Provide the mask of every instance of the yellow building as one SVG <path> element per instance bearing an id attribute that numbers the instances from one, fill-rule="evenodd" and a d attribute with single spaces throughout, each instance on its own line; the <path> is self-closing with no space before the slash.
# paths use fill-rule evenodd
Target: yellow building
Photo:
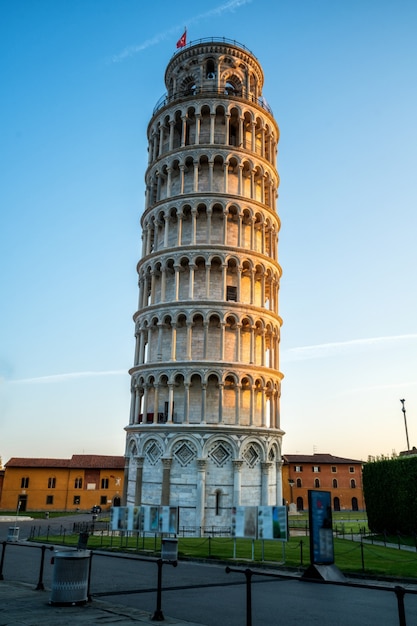
<path id="1" fill-rule="evenodd" d="M 0 510 L 7 511 L 73 511 L 77 510 L 85 511 L 99 505 L 103 510 L 122 503 L 125 458 L 120 456 L 86 455 L 74 455 L 69 459 L 23 458 L 12 457 L 5 465 L 3 484 L 0 494 Z"/>

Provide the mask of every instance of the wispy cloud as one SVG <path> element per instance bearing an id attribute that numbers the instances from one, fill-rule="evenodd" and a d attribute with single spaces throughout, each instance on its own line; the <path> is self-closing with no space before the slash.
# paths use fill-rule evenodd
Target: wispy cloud
<path id="1" fill-rule="evenodd" d="M 86 378 L 100 377 L 111 376 L 128 375 L 126 370 L 110 370 L 108 371 L 90 371 L 69 373 L 52 375 L 43 376 L 23 379 L 19 379 L 7 381 L 10 384 L 38 384 L 66 382 L 67 381 Z"/>
<path id="2" fill-rule="evenodd" d="M 165 40 L 169 37 L 176 35 L 180 36 L 184 27 L 184 24 L 177 25 L 150 38 L 138 44 L 127 47 L 120 53 L 112 57 L 112 62 L 119 62 L 143 51 Z M 252 2 L 252 0 L 229 0 L 229 1 L 211 9 L 206 12 L 193 17 L 187 17 L 186 24 L 187 28 L 200 22 L 205 19 L 212 17 L 218 17 L 227 12 L 232 12 L 237 9 Z"/>
<path id="3" fill-rule="evenodd" d="M 406 335 L 388 336 L 358 339 L 341 342 L 336 342 L 293 348 L 283 351 L 283 357 L 288 361 L 315 359 L 338 355 L 343 353 L 375 347 L 391 347 L 402 344 L 407 341 L 417 341 L 417 334 L 408 334 Z"/>

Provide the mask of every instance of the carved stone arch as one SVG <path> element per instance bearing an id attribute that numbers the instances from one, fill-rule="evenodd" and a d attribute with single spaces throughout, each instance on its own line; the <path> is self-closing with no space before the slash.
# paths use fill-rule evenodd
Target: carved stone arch
<path id="1" fill-rule="evenodd" d="M 144 457 L 144 461 L 145 465 L 156 466 L 161 464 L 162 459 L 165 454 L 165 443 L 162 438 L 158 434 L 154 434 L 144 439 L 142 447 L 142 456 Z"/>
<path id="2" fill-rule="evenodd" d="M 196 94 L 199 86 L 198 75 L 190 74 L 184 78 L 181 82 L 179 86 L 179 93 L 184 96 L 191 96 Z"/>
<path id="3" fill-rule="evenodd" d="M 248 373 L 246 373 L 241 375 L 240 382 L 241 387 L 247 389 L 251 390 L 254 384 L 253 375 Z"/>
<path id="4" fill-rule="evenodd" d="M 126 456 L 131 457 L 129 458 L 135 457 L 138 455 L 138 451 L 137 442 L 135 438 L 136 437 L 132 437 L 127 441 L 126 452 Z"/>
<path id="5" fill-rule="evenodd" d="M 167 448 L 167 455 L 172 458 L 174 463 L 173 464 L 172 474 L 175 478 L 175 463 L 179 464 L 180 467 L 186 467 L 196 462 L 197 458 L 200 458 L 201 452 L 201 444 L 199 439 L 188 432 L 187 434 L 179 434 L 173 437 L 169 442 Z"/>
<path id="6" fill-rule="evenodd" d="M 232 437 L 222 434 L 216 434 L 209 437 L 204 443 L 202 451 L 202 458 L 210 458 L 221 468 L 226 462 L 230 462 L 236 459 L 238 455 L 238 447 Z M 224 447 L 224 451 L 218 448 L 219 445 Z"/>
<path id="7" fill-rule="evenodd" d="M 207 263 L 208 268 L 209 266 L 211 270 L 216 270 L 217 268 L 220 272 L 222 266 L 224 262 L 224 260 L 221 255 L 217 252 L 212 254 L 208 254 L 206 263 Z"/>
<path id="8" fill-rule="evenodd" d="M 281 452 L 281 448 L 278 441 L 273 441 L 268 444 L 267 453 L 267 461 L 274 463 L 279 463 L 282 459 Z"/>
<path id="9" fill-rule="evenodd" d="M 217 59 L 212 55 L 211 55 L 204 59 L 204 78 L 207 80 L 215 80 L 217 73 Z"/>
<path id="10" fill-rule="evenodd" d="M 236 331 L 239 323 L 239 318 L 237 314 L 233 312 L 230 312 L 226 311 L 224 315 L 225 324 L 232 330 Z"/>
<path id="11" fill-rule="evenodd" d="M 260 466 L 261 463 L 265 462 L 267 458 L 267 454 L 265 442 L 253 436 L 247 436 L 241 443 L 240 456 L 244 463 L 252 469 L 256 466 Z"/>
<path id="12" fill-rule="evenodd" d="M 234 96 L 241 97 L 244 89 L 242 77 L 235 73 L 225 71 L 222 76 L 222 81 L 224 85 L 224 93 L 230 96 Z"/>
<path id="13" fill-rule="evenodd" d="M 233 180 L 232 176 L 237 177 L 239 172 L 239 167 L 241 164 L 241 160 L 242 158 L 240 154 L 234 155 L 229 155 L 226 160 L 227 167 L 228 171 L 229 179 L 228 191 L 233 193 Z"/>

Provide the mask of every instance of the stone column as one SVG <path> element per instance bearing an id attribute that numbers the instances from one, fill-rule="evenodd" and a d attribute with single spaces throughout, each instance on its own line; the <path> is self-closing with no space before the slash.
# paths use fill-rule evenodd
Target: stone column
<path id="1" fill-rule="evenodd" d="M 186 131 L 187 121 L 187 117 L 186 115 L 181 118 L 182 119 L 182 123 L 181 142 L 181 147 L 185 147 L 186 143 Z"/>
<path id="2" fill-rule="evenodd" d="M 164 303 L 166 299 L 166 272 L 167 270 L 165 266 L 163 266 L 161 272 L 161 303 Z"/>
<path id="3" fill-rule="evenodd" d="M 282 469 L 283 463 L 281 460 L 276 462 L 276 505 L 280 507 L 283 503 L 283 499 L 282 476 Z"/>
<path id="4" fill-rule="evenodd" d="M 143 423 L 147 423 L 148 402 L 148 384 L 145 384 L 144 388 L 143 403 Z"/>
<path id="5" fill-rule="evenodd" d="M 191 360 L 192 356 L 192 331 L 193 323 L 189 321 L 187 321 L 187 335 L 186 354 L 186 358 L 187 360 Z"/>
<path id="6" fill-rule="evenodd" d="M 239 426 L 240 420 L 240 408 L 241 392 L 242 388 L 241 384 L 236 384 L 235 391 L 235 424 Z"/>
<path id="7" fill-rule="evenodd" d="M 170 502 L 170 475 L 172 462 L 172 458 L 162 458 L 163 470 L 162 486 L 161 495 L 161 506 L 169 506 Z"/>
<path id="8" fill-rule="evenodd" d="M 142 495 L 142 491 L 143 471 L 144 457 L 139 457 L 139 455 L 136 459 L 136 473 L 135 494 L 135 498 L 134 505 L 141 505 Z"/>
<path id="9" fill-rule="evenodd" d="M 132 380 L 131 389 L 131 399 L 130 416 L 129 423 L 134 425 L 135 421 L 135 410 L 136 396 L 135 385 Z"/>
<path id="10" fill-rule="evenodd" d="M 184 382 L 184 422 L 188 424 L 189 422 L 189 395 L 190 383 L 188 383 Z"/>
<path id="11" fill-rule="evenodd" d="M 220 324 L 220 360 L 223 361 L 224 359 L 224 354 L 225 334 L 225 329 L 226 323 L 223 321 L 221 321 Z"/>
<path id="12" fill-rule="evenodd" d="M 209 168 L 209 177 L 208 190 L 209 192 L 213 192 L 213 179 L 214 161 L 211 159 L 210 159 L 208 164 Z"/>
<path id="13" fill-rule="evenodd" d="M 223 399 L 224 383 L 220 382 L 219 383 L 218 385 L 219 389 L 219 398 L 218 419 L 218 423 L 222 423 L 223 419 Z"/>
<path id="14" fill-rule="evenodd" d="M 128 492 L 129 482 L 129 459 L 127 456 L 125 459 L 125 465 L 123 483 L 123 498 L 122 496 L 123 505 L 126 506 L 128 497 L 129 496 Z"/>
<path id="15" fill-rule="evenodd" d="M 197 483 L 196 506 L 196 524 L 200 529 L 204 527 L 205 521 L 205 498 L 206 476 L 206 471 L 207 459 L 197 459 Z"/>
<path id="16" fill-rule="evenodd" d="M 175 362 L 176 358 L 176 323 L 172 323 L 171 326 L 171 356 L 170 360 Z"/>
<path id="17" fill-rule="evenodd" d="M 195 246 L 196 240 L 197 220 L 197 209 L 193 207 L 191 210 L 192 227 L 191 230 L 191 244 Z"/>
<path id="18" fill-rule="evenodd" d="M 210 113 L 210 144 L 214 144 L 214 136 L 215 124 L 215 120 L 216 114 L 214 113 Z"/>
<path id="19" fill-rule="evenodd" d="M 199 183 L 199 165 L 198 161 L 194 161 L 193 165 L 194 169 L 193 176 L 193 191 L 194 193 L 198 193 Z"/>
<path id="20" fill-rule="evenodd" d="M 163 328 L 163 323 L 158 323 L 158 330 L 157 351 L 157 361 L 162 361 L 162 348 Z"/>
<path id="21" fill-rule="evenodd" d="M 168 405 L 168 413 L 167 422 L 172 424 L 173 420 L 173 408 L 174 388 L 174 384 L 170 383 L 168 383 L 169 394 Z"/>
<path id="22" fill-rule="evenodd" d="M 241 494 L 241 469 L 243 464 L 243 460 L 232 460 L 233 468 L 234 483 L 233 490 L 233 506 L 236 507 L 240 505 L 241 499 L 240 500 Z"/>
<path id="23" fill-rule="evenodd" d="M 194 281 L 195 271 L 197 267 L 195 264 L 190 263 L 189 266 L 189 291 L 188 296 L 190 300 L 194 300 Z"/>
<path id="24" fill-rule="evenodd" d="M 201 116 L 200 114 L 196 114 L 195 119 L 195 143 L 197 146 L 200 142 L 200 134 L 201 120 Z"/>
<path id="25" fill-rule="evenodd" d="M 135 384 L 135 400 L 134 419 L 134 423 L 138 423 L 139 422 L 140 404 L 140 388 L 138 384 Z"/>
<path id="26" fill-rule="evenodd" d="M 155 383 L 154 386 L 154 398 L 153 419 L 153 423 L 158 423 L 158 416 L 159 396 L 159 387 L 157 383 Z"/>
<path id="27" fill-rule="evenodd" d="M 261 465 L 261 504 L 265 506 L 269 505 L 269 473 L 270 475 L 271 462 L 262 462 Z"/>
<path id="28" fill-rule="evenodd" d="M 206 423 L 206 393 L 207 387 L 205 383 L 202 383 L 201 387 L 202 391 L 201 406 L 201 416 L 200 423 Z"/>

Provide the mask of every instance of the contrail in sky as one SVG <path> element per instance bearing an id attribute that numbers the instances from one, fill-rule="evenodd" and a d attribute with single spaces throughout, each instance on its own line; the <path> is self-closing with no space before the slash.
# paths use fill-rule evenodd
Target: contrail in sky
<path id="1" fill-rule="evenodd" d="M 180 35 L 185 25 L 180 25 L 171 28 L 168 30 L 157 34 L 153 37 L 144 41 L 143 43 L 127 47 L 120 53 L 112 57 L 112 62 L 118 62 L 124 59 L 132 56 L 152 46 L 156 45 L 162 41 L 175 34 Z M 213 8 L 206 12 L 190 18 L 187 18 L 186 23 L 187 28 L 192 25 L 196 24 L 202 20 L 211 17 L 217 17 L 228 11 L 232 11 L 252 2 L 252 0 L 229 0 L 228 2 Z"/>
<path id="2" fill-rule="evenodd" d="M 127 370 L 111 370 L 107 371 L 90 371 L 60 374 L 43 376 L 30 378 L 13 380 L 9 381 L 9 384 L 20 384 L 43 383 L 48 383 L 65 382 L 71 380 L 86 378 L 106 376 L 123 375 L 127 376 Z"/>
<path id="3" fill-rule="evenodd" d="M 352 340 L 341 342 L 334 342 L 309 346 L 293 348 L 283 351 L 286 360 L 291 361 L 324 358 L 323 357 L 338 355 L 349 350 L 376 347 L 386 347 L 400 344 L 406 341 L 417 341 L 417 334 L 406 334 L 408 335 L 389 336 L 359 339 Z M 10 384 L 49 383 L 62 382 L 78 379 L 97 377 L 128 375 L 127 370 L 110 370 L 106 371 L 88 371 L 44 376 L 6 381 Z"/>
<path id="4" fill-rule="evenodd" d="M 373 347 L 388 347 L 389 345 L 398 344 L 408 341 L 413 341 L 417 340 L 417 334 L 402 335 L 358 339 L 341 342 L 336 342 L 293 348 L 283 351 L 287 361 L 314 359 L 337 355 L 348 350 Z"/>

